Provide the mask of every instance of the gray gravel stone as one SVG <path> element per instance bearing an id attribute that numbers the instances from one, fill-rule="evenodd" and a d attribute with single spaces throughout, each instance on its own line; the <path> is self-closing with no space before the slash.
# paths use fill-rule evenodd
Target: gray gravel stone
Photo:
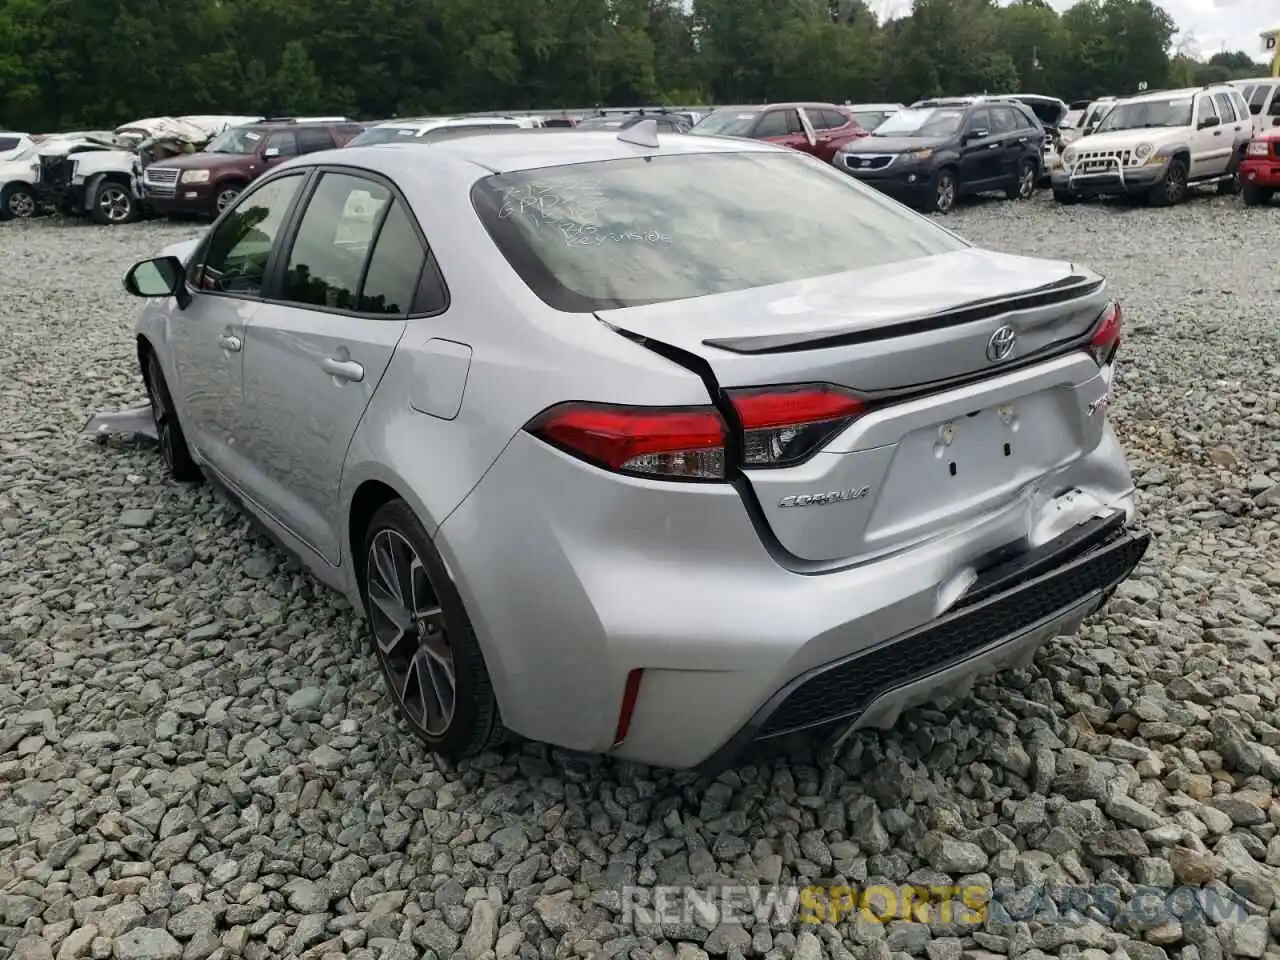
<path id="1" fill-rule="evenodd" d="M 522 743 L 453 767 L 437 763 L 393 721 L 354 613 L 263 540 L 214 491 L 165 482 L 153 449 L 122 439 L 97 447 L 76 435 L 87 413 L 141 400 L 130 327 L 137 307 L 109 277 L 200 228 L 149 222 L 118 228 L 0 223 L 0 368 L 0 520 L 0 920 L 0 954 L 44 958 L 383 958 L 740 957 L 968 960 L 1270 960 L 1280 939 L 1280 800 L 1280 521 L 1280 391 L 1274 374 L 1280 325 L 1267 284 L 1274 211 L 1242 209 L 1233 198 L 1199 197 L 1175 209 L 1059 208 L 1043 195 L 1028 203 L 973 202 L 943 220 L 965 237 L 996 248 L 1086 263 L 1104 272 L 1125 306 L 1126 328 L 1110 415 L 1137 477 L 1143 521 L 1158 535 L 1134 577 L 1076 634 L 1047 645 L 1030 668 L 983 680 L 955 705 L 910 710 L 892 731 L 855 734 L 830 766 L 805 754 L 751 758 L 715 781 L 564 755 Z M 624 919 L 624 886 L 753 881 L 789 886 L 838 877 L 847 882 L 992 887 L 1046 912 L 1020 923 L 930 915 L 919 923 L 844 921 L 836 931 L 771 925 L 749 915 L 647 926 Z M 1244 898 L 1244 917 L 1181 916 L 1134 923 L 1096 903 L 1068 918 L 1068 897 L 1105 888 L 1129 904 L 1140 890 Z M 1230 229 L 1231 256 L 1206 256 Z"/>

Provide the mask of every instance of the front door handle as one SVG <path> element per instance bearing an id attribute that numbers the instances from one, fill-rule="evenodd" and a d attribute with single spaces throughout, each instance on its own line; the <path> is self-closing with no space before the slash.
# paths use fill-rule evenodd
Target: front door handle
<path id="1" fill-rule="evenodd" d="M 1220 130 L 1215 130 L 1213 135 L 1216 136 L 1220 136 L 1222 135 L 1222 131 Z"/>
<path id="2" fill-rule="evenodd" d="M 998 142 L 997 143 L 993 143 L 988 146 L 988 149 L 999 149 L 1005 145 Z"/>
<path id="3" fill-rule="evenodd" d="M 364 377 L 364 367 L 355 361 L 326 358 L 321 363 L 322 369 L 327 373 L 337 378 L 351 382 L 361 382 Z"/>
<path id="4" fill-rule="evenodd" d="M 229 352 L 239 352 L 242 348 L 242 342 L 240 338 L 229 334 L 225 334 L 220 337 L 218 342 L 221 348 Z"/>

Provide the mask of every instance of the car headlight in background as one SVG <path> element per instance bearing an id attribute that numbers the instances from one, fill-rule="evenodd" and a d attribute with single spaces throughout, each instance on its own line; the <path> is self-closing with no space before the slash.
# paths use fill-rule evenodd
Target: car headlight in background
<path id="1" fill-rule="evenodd" d="M 1062 161 L 1068 164 L 1072 163 L 1076 158 L 1077 152 L 1074 147 L 1068 147 L 1062 154 Z"/>
<path id="2" fill-rule="evenodd" d="M 1249 142 L 1247 149 L 1247 155 L 1252 156 L 1266 156 L 1268 153 L 1268 142 L 1259 140 L 1253 140 Z"/>
<path id="3" fill-rule="evenodd" d="M 206 170 L 188 170 L 183 172 L 181 179 L 184 184 L 192 184 L 207 183 L 210 178 L 210 171 Z"/>
<path id="4" fill-rule="evenodd" d="M 1152 153 L 1154 148 L 1152 144 L 1144 142 L 1137 145 L 1134 149 L 1133 156 L 1140 161 L 1145 161 Z"/>
<path id="5" fill-rule="evenodd" d="M 910 151 L 904 154 L 904 158 L 911 161 L 922 161 L 931 158 L 934 154 L 935 150 L 929 147 L 924 149 Z"/>

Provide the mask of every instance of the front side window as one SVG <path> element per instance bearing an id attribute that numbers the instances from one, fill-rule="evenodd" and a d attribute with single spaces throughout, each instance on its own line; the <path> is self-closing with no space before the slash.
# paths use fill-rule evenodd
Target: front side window
<path id="1" fill-rule="evenodd" d="M 264 150 L 264 155 L 275 157 L 290 157 L 298 154 L 298 147 L 296 138 L 292 131 L 279 131 L 269 135 Z"/>
<path id="2" fill-rule="evenodd" d="M 385 186 L 361 177 L 339 173 L 325 173 L 308 201 L 289 255 L 281 287 L 280 298 L 288 302 L 331 309 L 357 310 L 357 295 L 364 266 L 383 207 L 391 200 L 390 192 Z"/>
<path id="3" fill-rule="evenodd" d="M 202 258 L 195 262 L 189 280 L 199 290 L 255 296 L 259 295 L 262 289 L 272 248 L 285 222 L 305 175 L 297 172 L 262 184 L 241 195 L 229 214 L 218 224 L 210 238 Z"/>
<path id="4" fill-rule="evenodd" d="M 757 138 L 783 137 L 789 133 L 789 124 L 787 114 L 795 111 L 771 110 L 764 113 L 753 134 Z M 795 129 L 799 130 L 799 120 L 797 115 L 794 125 Z"/>
<path id="5" fill-rule="evenodd" d="M 243 128 L 232 128 L 219 135 L 206 148 L 206 152 L 223 154 L 248 155 L 256 153 L 262 143 L 263 133 L 258 130 Z"/>
<path id="6" fill-rule="evenodd" d="M 936 255 L 967 247 L 965 242 L 900 207 L 833 168 L 802 155 L 741 152 L 612 160 L 494 175 L 479 181 L 472 190 L 473 205 L 502 255 L 540 298 L 559 310 L 582 312 L 705 296 L 818 277 Z"/>
<path id="7" fill-rule="evenodd" d="M 1230 97 L 1226 93 L 1214 94 L 1214 101 L 1219 115 L 1224 123 L 1232 123 L 1237 119 L 1235 113 L 1235 107 Z"/>
<path id="8" fill-rule="evenodd" d="M 1212 97 L 1207 95 L 1197 97 L 1196 108 L 1196 114 L 1197 122 L 1202 123 L 1207 120 L 1220 118 Z"/>
<path id="9" fill-rule="evenodd" d="M 966 126 L 966 132 L 970 134 L 976 134 L 989 135 L 994 133 L 993 124 L 990 110 L 983 108 L 974 111 Z"/>
<path id="10" fill-rule="evenodd" d="M 411 142 L 415 135 L 419 132 L 418 128 L 412 127 L 381 126 L 368 129 L 348 142 L 347 147 L 354 147 L 393 142 Z"/>
<path id="11" fill-rule="evenodd" d="M 1256 88 L 1252 88 L 1252 93 L 1249 98 L 1251 113 L 1260 113 L 1266 104 L 1268 98 L 1274 86 L 1267 84 L 1260 84 Z"/>
<path id="12" fill-rule="evenodd" d="M 691 132 L 701 135 L 736 137 L 748 137 L 759 116 L 759 112 L 723 110 L 715 112 L 707 116 L 693 127 Z"/>

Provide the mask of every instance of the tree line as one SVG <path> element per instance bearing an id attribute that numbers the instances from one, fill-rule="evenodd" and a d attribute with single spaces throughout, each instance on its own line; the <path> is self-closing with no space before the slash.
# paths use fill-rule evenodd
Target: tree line
<path id="1" fill-rule="evenodd" d="M 749 103 L 794 99 L 907 102 L 926 95 L 1025 91 L 1071 99 L 1209 82 L 1264 72 L 1244 53 L 1219 54 L 1206 63 L 1174 50 L 1177 24 L 1152 0 L 1082 0 L 1060 15 L 1044 0 L 916 0 L 909 15 L 883 21 L 865 0 L 0 0 L 0 127 L 38 132 L 109 128 L 140 117 L 182 114 L 340 114 L 372 118 L 500 109 L 525 110 L 650 104 Z"/>

